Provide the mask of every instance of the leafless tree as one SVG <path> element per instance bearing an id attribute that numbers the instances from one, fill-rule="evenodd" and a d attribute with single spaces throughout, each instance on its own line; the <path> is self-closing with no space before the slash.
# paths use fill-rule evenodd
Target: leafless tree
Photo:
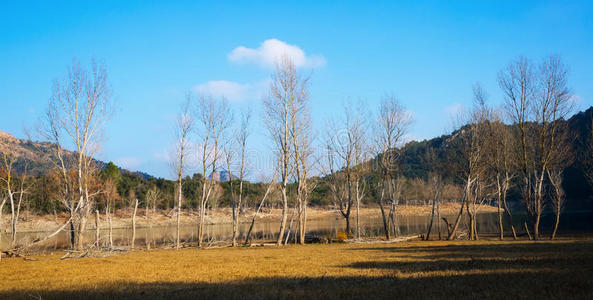
<path id="1" fill-rule="evenodd" d="M 442 179 L 440 174 L 434 172 L 429 175 L 429 186 L 431 187 L 431 191 L 433 195 L 432 203 L 431 216 L 427 232 L 424 240 L 429 240 L 431 233 L 435 217 L 436 212 L 437 224 L 437 228 L 440 228 L 439 223 L 438 202 L 439 204 L 441 196 L 442 188 Z"/>
<path id="2" fill-rule="evenodd" d="M 234 195 L 233 180 L 233 174 L 232 170 L 236 159 L 236 141 L 235 139 L 236 133 L 232 133 L 232 135 L 228 137 L 223 137 L 223 147 L 224 157 L 226 164 L 228 174 L 229 194 L 232 212 L 232 247 L 236 247 L 237 243 L 238 225 L 239 221 L 238 206 Z"/>
<path id="3" fill-rule="evenodd" d="M 404 108 L 394 96 L 388 95 L 382 99 L 377 118 L 375 132 L 376 141 L 375 142 L 376 147 L 378 172 L 382 181 L 380 186 L 379 205 L 383 222 L 386 241 L 391 239 L 387 216 L 384 208 L 386 199 L 391 204 L 398 199 L 394 197 L 397 192 L 396 180 L 398 176 L 399 147 L 405 134 L 407 133 L 412 123 L 411 116 L 406 112 Z"/>
<path id="4" fill-rule="evenodd" d="M 328 152 L 329 185 L 333 195 L 333 198 L 346 222 L 346 233 L 351 234 L 350 218 L 352 205 L 356 202 L 356 210 L 357 214 L 356 218 L 357 236 L 360 237 L 359 215 L 360 207 L 360 202 L 363 198 L 366 187 L 364 180 L 364 176 L 366 169 L 365 163 L 369 158 L 365 156 L 368 154 L 367 147 L 365 140 L 367 132 L 367 121 L 369 117 L 366 108 L 366 104 L 361 101 L 355 104 L 350 101 L 344 103 L 344 112 L 343 116 L 330 121 L 327 126 L 328 132 L 327 144 Z"/>
<path id="5" fill-rule="evenodd" d="M 190 93 L 188 93 L 184 102 L 182 103 L 180 112 L 177 117 L 175 125 L 175 136 L 176 140 L 175 149 L 175 157 L 176 159 L 173 166 L 177 179 L 177 189 L 176 193 L 177 199 L 177 215 L 176 238 L 176 249 L 180 249 L 180 223 L 183 194 L 182 185 L 183 184 L 182 179 L 185 169 L 184 169 L 187 164 L 187 159 L 190 143 L 189 136 L 194 126 L 194 118 L 190 111 L 192 98 Z"/>
<path id="6" fill-rule="evenodd" d="M 236 141 L 239 147 L 239 154 L 240 158 L 239 169 L 239 190 L 236 213 L 236 217 L 234 219 L 234 228 L 237 229 L 239 228 L 239 221 L 242 210 L 243 204 L 243 188 L 244 178 L 246 170 L 246 161 L 247 141 L 250 134 L 250 124 L 252 113 L 250 106 L 247 110 L 242 113 L 241 118 L 240 128 L 236 137 Z M 233 239 L 233 244 L 236 244 L 237 230 L 234 230 Z"/>
<path id="7" fill-rule="evenodd" d="M 151 246 L 152 240 L 152 229 L 154 220 L 153 219 L 155 215 L 156 211 L 157 202 L 160 196 L 160 191 L 154 186 L 150 189 L 149 189 L 146 195 L 146 218 L 148 219 L 149 229 L 147 235 L 147 240 L 146 242 L 147 248 L 149 251 Z"/>
<path id="8" fill-rule="evenodd" d="M 104 183 L 104 187 L 103 188 L 106 202 L 105 207 L 105 213 L 108 223 L 109 229 L 108 231 L 109 249 L 113 249 L 113 229 L 112 214 L 112 210 L 114 206 L 114 203 L 119 196 L 117 191 L 116 184 L 112 178 L 108 178 Z"/>
<path id="9" fill-rule="evenodd" d="M 202 247 L 203 242 L 205 215 L 206 205 L 211 201 L 212 192 L 216 185 L 214 175 L 220 162 L 222 153 L 221 149 L 223 133 L 227 130 L 232 120 L 232 116 L 226 99 L 215 99 L 211 96 L 203 95 L 199 95 L 195 112 L 199 125 L 197 128 L 199 141 L 198 142 L 200 149 L 199 153 L 203 175 L 202 178 L 198 230 L 198 247 Z M 210 176 L 206 175 L 210 171 Z"/>
<path id="10" fill-rule="evenodd" d="M 308 90 L 309 78 L 298 73 L 294 64 L 289 58 L 283 57 L 272 76 L 269 95 L 264 98 L 265 120 L 270 135 L 275 145 L 280 161 L 280 186 L 282 206 L 282 217 L 277 241 L 276 245 L 281 247 L 286 229 L 288 206 L 287 185 L 292 173 L 292 168 L 301 169 L 294 165 L 303 163 L 303 157 L 298 157 L 295 154 L 299 151 L 294 151 L 293 146 L 309 142 L 308 137 L 299 134 L 302 118 L 298 114 L 307 102 L 309 95 Z M 295 177 L 296 179 L 303 178 L 303 172 Z M 302 187 L 296 190 L 300 190 L 304 187 Z"/>
<path id="11" fill-rule="evenodd" d="M 512 213 L 507 202 L 507 195 L 515 175 L 516 165 L 516 152 L 513 143 L 510 129 L 503 121 L 502 113 L 499 111 L 493 111 L 492 118 L 488 123 L 488 131 L 489 143 L 487 151 L 489 167 L 491 169 L 496 182 L 496 189 L 499 231 L 499 239 L 504 240 L 503 210 L 507 216 L 514 240 L 518 238 L 516 232 L 513 222 Z"/>
<path id="12" fill-rule="evenodd" d="M 135 193 L 134 189 L 130 190 L 130 202 L 131 200 L 133 204 L 132 223 L 132 230 L 131 247 L 129 248 L 133 249 L 135 248 L 136 232 L 136 218 L 138 206 L 138 199 L 135 194 Z"/>
<path id="13" fill-rule="evenodd" d="M 13 166 L 15 161 L 13 157 L 9 158 L 7 154 L 2 154 L 3 165 L 0 174 L 0 178 L 4 183 L 4 189 L 10 204 L 11 214 L 11 236 L 10 247 L 12 248 L 16 246 L 17 226 L 23 201 L 24 195 L 27 191 L 28 188 L 25 184 L 27 171 L 25 166 L 25 172 L 20 176 L 20 180 L 16 183 L 12 177 L 16 175 L 13 172 Z"/>
<path id="14" fill-rule="evenodd" d="M 52 94 L 48 106 L 45 130 L 44 134 L 49 141 L 54 143 L 57 159 L 56 163 L 62 174 L 62 189 L 63 201 L 70 215 L 71 246 L 79 250 L 83 247 L 82 234 L 85 229 L 89 214 L 93 205 L 93 198 L 98 192 L 92 190 L 91 184 L 97 170 L 93 160 L 93 156 L 99 148 L 100 136 L 103 125 L 112 115 L 114 106 L 111 100 L 111 91 L 109 86 L 107 73 L 103 65 L 96 63 L 93 58 L 90 72 L 83 68 L 78 61 L 74 60 L 65 77 L 54 82 Z M 64 149 L 69 147 L 74 150 L 75 156 L 72 163 L 66 160 Z"/>
<path id="15" fill-rule="evenodd" d="M 563 178 L 562 170 L 555 169 L 553 170 L 547 170 L 549 180 L 551 185 L 552 185 L 553 191 L 551 199 L 552 207 L 555 214 L 555 221 L 554 228 L 551 235 L 551 241 L 555 238 L 559 224 L 560 216 L 564 203 L 564 199 L 565 195 L 564 190 L 562 186 Z"/>
<path id="16" fill-rule="evenodd" d="M 313 155 L 313 147 L 312 143 L 313 137 L 311 124 L 310 105 L 308 95 L 302 95 L 301 97 L 297 97 L 290 107 L 290 136 L 292 143 L 292 153 L 293 163 L 292 168 L 294 172 L 294 178 L 296 182 L 296 191 L 298 226 L 298 238 L 300 244 L 304 244 L 305 240 L 307 217 L 307 210 L 309 194 L 314 186 L 309 179 Z"/>
<path id="17" fill-rule="evenodd" d="M 533 230 L 533 238 L 538 240 L 541 215 L 545 206 L 547 172 L 551 169 L 558 152 L 563 146 L 559 138 L 561 122 L 573 109 L 570 90 L 567 86 L 568 74 L 567 69 L 558 56 L 551 56 L 546 58 L 536 67 L 527 59 L 522 57 L 510 63 L 508 67 L 499 74 L 499 83 L 505 95 L 505 103 L 509 115 L 518 128 L 515 139 L 520 146 L 520 175 L 522 179 L 522 200 L 532 218 Z"/>
<path id="18" fill-rule="evenodd" d="M 263 206 L 265 202 L 265 201 L 274 187 L 277 177 L 280 168 L 276 168 L 273 175 L 266 188 L 266 190 L 260 202 L 257 206 L 254 214 L 251 221 L 250 226 L 246 235 L 245 241 L 245 245 L 249 245 L 250 243 L 250 239 L 253 228 L 257 217 Z"/>
<path id="19" fill-rule="evenodd" d="M 477 231 L 477 215 L 480 208 L 488 196 L 486 192 L 488 184 L 488 167 L 486 163 L 487 135 L 488 133 L 487 128 L 491 112 L 486 105 L 486 96 L 485 92 L 480 85 L 476 84 L 473 88 L 474 93 L 473 108 L 468 112 L 462 112 L 459 117 L 459 130 L 457 131 L 459 147 L 462 160 L 459 166 L 463 169 L 464 190 L 464 194 L 461 206 L 452 229 L 449 233 L 448 239 L 452 239 L 455 235 L 465 208 L 469 219 L 469 231 L 470 239 L 474 240 L 478 238 Z"/>
<path id="20" fill-rule="evenodd" d="M 0 232 L 4 231 L 3 230 L 3 228 L 1 228 L 3 217 L 3 210 L 6 203 L 8 199 L 4 192 L 0 191 L 0 200 L 1 198 L 0 205 Z M 0 244 L 1 246 L 2 238 L 2 234 L 0 234 Z M 0 248 L 0 261 L 2 257 L 2 252 Z"/>

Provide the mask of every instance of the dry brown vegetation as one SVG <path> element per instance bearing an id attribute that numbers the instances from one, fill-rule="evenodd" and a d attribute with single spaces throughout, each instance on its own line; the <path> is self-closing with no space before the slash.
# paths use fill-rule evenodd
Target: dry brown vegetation
<path id="1" fill-rule="evenodd" d="M 116 298 L 144 299 L 149 298 L 297 298 L 439 298 L 588 298 L 593 292 L 593 238 L 539 242 L 523 241 L 512 242 L 488 241 L 452 241 L 411 242 L 396 244 L 342 244 L 291 246 L 280 248 L 225 248 L 202 250 L 196 249 L 141 251 L 105 258 L 88 258 L 58 261 L 60 254 L 38 257 L 33 261 L 16 258 L 3 259 L 0 268 L 0 298 Z"/>

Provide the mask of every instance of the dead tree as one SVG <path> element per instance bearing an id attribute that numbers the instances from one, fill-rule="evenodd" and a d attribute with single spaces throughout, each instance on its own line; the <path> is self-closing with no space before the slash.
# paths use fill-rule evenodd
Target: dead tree
<path id="1" fill-rule="evenodd" d="M 377 157 L 376 162 L 377 171 L 381 179 L 379 203 L 386 241 L 391 239 L 387 216 L 384 208 L 386 199 L 390 204 L 397 200 L 393 198 L 397 191 L 394 188 L 399 169 L 398 165 L 399 161 L 399 147 L 405 134 L 407 133 L 411 125 L 412 121 L 410 116 L 399 102 L 394 96 L 386 96 L 382 99 L 377 118 L 375 132 L 375 141 Z"/>
<path id="2" fill-rule="evenodd" d="M 136 217 L 138 206 L 138 199 L 135 195 L 134 189 L 130 191 L 130 195 L 131 201 L 133 198 L 134 207 L 132 217 L 132 232 L 131 245 L 131 249 L 135 249 L 136 231 Z"/>
<path id="3" fill-rule="evenodd" d="M 468 112 L 462 112 L 459 117 L 459 129 L 457 133 L 458 138 L 455 141 L 460 149 L 461 159 L 460 167 L 463 171 L 464 189 L 464 194 L 463 201 L 448 239 L 454 238 L 462 216 L 464 207 L 468 215 L 469 221 L 469 231 L 470 239 L 474 240 L 478 238 L 477 231 L 477 215 L 480 208 L 486 198 L 486 186 L 488 183 L 488 178 L 486 160 L 487 156 L 485 155 L 487 146 L 486 129 L 490 116 L 490 112 L 485 103 L 486 97 L 485 93 L 479 85 L 474 85 L 474 97 L 472 109 Z"/>
<path id="4" fill-rule="evenodd" d="M 489 143 L 487 151 L 488 163 L 491 169 L 496 182 L 496 192 L 499 230 L 499 239 L 503 241 L 504 237 L 503 210 L 507 216 L 514 240 L 517 239 L 516 231 L 513 223 L 512 214 L 507 203 L 507 195 L 514 177 L 516 166 L 515 148 L 512 144 L 512 140 L 511 131 L 503 121 L 502 113 L 498 111 L 493 111 L 492 118 L 488 123 L 488 131 Z"/>
<path id="5" fill-rule="evenodd" d="M 199 95 L 195 112 L 199 126 L 197 126 L 198 143 L 200 148 L 200 158 L 203 175 L 202 178 L 198 228 L 198 247 L 202 247 L 203 243 L 206 205 L 209 203 L 212 192 L 217 183 L 214 177 L 221 158 L 221 138 L 225 130 L 229 127 L 232 117 L 226 99 L 214 99 L 213 97 L 205 95 Z M 210 177 L 206 174 L 210 171 Z"/>
<path id="6" fill-rule="evenodd" d="M 119 196 L 117 191 L 116 184 L 113 178 L 108 178 L 104 183 L 104 187 L 103 187 L 105 199 L 106 200 L 105 207 L 105 212 L 106 218 L 108 222 L 108 235 L 109 249 L 113 249 L 114 246 L 113 241 L 113 235 L 112 208 L 114 207 L 114 203 Z"/>
<path id="7" fill-rule="evenodd" d="M 359 215 L 360 201 L 363 195 L 360 184 L 361 179 L 364 174 L 366 156 L 367 152 L 365 141 L 368 116 L 366 109 L 366 105 L 361 101 L 356 104 L 349 102 L 344 103 L 344 112 L 343 117 L 337 118 L 328 122 L 328 135 L 327 139 L 329 175 L 332 177 L 329 182 L 330 188 L 333 194 L 333 198 L 338 205 L 341 213 L 346 221 L 346 234 L 351 234 L 350 218 L 352 205 L 355 201 L 357 205 L 357 231 L 360 231 L 359 220 Z M 337 169 L 340 174 L 335 174 Z"/>
<path id="8" fill-rule="evenodd" d="M 572 110 L 572 96 L 567 86 L 568 74 L 567 69 L 558 56 L 551 56 L 543 60 L 536 68 L 528 59 L 522 57 L 510 63 L 508 67 L 499 74 L 499 84 L 505 95 L 505 105 L 511 119 L 517 126 L 515 137 L 516 143 L 520 145 L 519 155 L 520 175 L 522 179 L 522 200 L 532 221 L 534 239 L 538 240 L 541 215 L 544 209 L 547 186 L 547 171 L 551 169 L 557 153 L 563 147 L 557 135 L 561 133 L 559 120 L 565 119 Z"/>
<path id="9" fill-rule="evenodd" d="M 181 106 L 181 110 L 176 120 L 175 129 L 175 135 L 176 139 L 175 152 L 176 161 L 173 163 L 173 167 L 177 176 L 177 189 L 176 193 L 177 199 L 177 213 L 176 236 L 176 249 L 180 249 L 180 223 L 183 194 L 182 186 L 183 184 L 182 178 L 184 173 L 189 147 L 189 137 L 194 125 L 194 119 L 190 111 L 191 107 L 191 95 L 187 93 L 186 99 Z"/>
<path id="10" fill-rule="evenodd" d="M 153 219 L 155 215 L 156 209 L 156 204 L 160 196 L 160 191 L 154 186 L 146 193 L 146 211 L 145 215 L 148 221 L 149 229 L 147 234 L 146 245 L 148 250 L 150 250 L 152 241 L 152 233 L 153 235 L 152 229 L 154 220 Z M 152 204 L 152 209 L 149 208 Z"/>
<path id="11" fill-rule="evenodd" d="M 235 138 L 232 136 L 228 137 L 223 137 L 224 141 L 223 150 L 228 174 L 229 194 L 231 206 L 232 214 L 232 247 L 237 247 L 237 238 L 239 221 L 238 208 L 234 195 L 232 168 L 235 160 L 236 150 Z"/>
<path id="12" fill-rule="evenodd" d="M 71 247 L 80 250 L 83 246 L 82 233 L 84 232 L 90 211 L 93 206 L 93 198 L 97 193 L 93 192 L 91 185 L 96 172 L 93 157 L 99 146 L 101 129 L 113 112 L 113 105 L 111 99 L 111 93 L 107 79 L 107 73 L 104 67 L 92 60 L 90 72 L 83 68 L 78 61 L 74 60 L 66 75 L 63 79 L 55 81 L 46 116 L 47 116 L 44 136 L 55 145 L 56 166 L 62 171 L 62 188 L 63 202 L 70 215 Z M 74 151 L 73 158 L 66 157 L 64 145 L 72 146 Z"/>
<path id="13" fill-rule="evenodd" d="M 553 170 L 548 170 L 548 177 L 553 189 L 551 200 L 553 210 L 555 214 L 555 221 L 553 230 L 550 237 L 551 241 L 555 238 L 557 231 L 560 219 L 561 212 L 564 204 L 564 200 L 565 196 L 564 190 L 562 186 L 563 179 L 563 175 L 562 170 L 555 169 Z"/>
<path id="14" fill-rule="evenodd" d="M 305 103 L 309 96 L 308 89 L 309 77 L 304 77 L 298 73 L 294 64 L 289 58 L 283 57 L 276 67 L 276 69 L 272 76 L 272 80 L 268 96 L 264 98 L 265 120 L 270 135 L 275 145 L 280 161 L 280 187 L 282 206 L 282 215 L 278 237 L 276 245 L 281 247 L 283 240 L 286 228 L 288 209 L 288 202 L 287 187 L 288 181 L 291 176 L 294 162 L 300 161 L 299 157 L 295 159 L 294 147 L 295 132 L 290 132 L 296 129 L 292 124 L 296 124 L 293 120 L 297 119 L 295 113 L 299 113 L 298 107 Z"/>
<path id="15" fill-rule="evenodd" d="M 273 187 L 277 177 L 279 168 L 276 168 L 271 180 L 267 186 L 266 190 L 262 198 L 262 199 L 256 209 L 251 221 L 250 226 L 247 232 L 245 240 L 245 245 L 249 245 L 250 243 L 250 239 L 251 235 L 257 216 L 261 210 L 265 202 L 265 201 Z"/>
<path id="16" fill-rule="evenodd" d="M 237 205 L 237 210 L 236 217 L 234 220 L 234 224 L 235 228 L 239 228 L 239 222 L 242 210 L 243 204 L 243 187 L 244 179 L 246 168 L 246 161 L 247 141 L 250 134 L 250 124 L 252 112 L 250 107 L 242 113 L 241 120 L 241 126 L 236 137 L 236 141 L 239 147 L 240 156 L 239 171 L 239 191 Z M 233 241 L 236 241 L 236 237 L 238 234 L 234 232 Z"/>
<path id="17" fill-rule="evenodd" d="M 429 240 L 431 233 L 435 217 L 435 212 L 437 219 L 437 228 L 439 228 L 439 237 L 440 235 L 440 229 L 438 223 L 439 223 L 438 208 L 437 206 L 440 201 L 440 196 L 442 189 L 442 179 L 440 175 L 435 173 L 429 175 L 429 184 L 431 188 L 431 191 L 433 195 L 432 203 L 431 216 L 427 232 L 424 240 Z"/>
<path id="18" fill-rule="evenodd" d="M 2 226 L 1 228 L 3 217 L 3 213 L 4 205 L 6 204 L 8 197 L 5 196 L 5 194 L 0 192 L 1 201 L 0 202 L 0 232 L 4 231 L 3 230 Z M 2 234 L 0 234 L 0 244 L 1 246 L 2 238 Z M 0 261 L 2 257 L 2 252 L 0 248 Z"/>

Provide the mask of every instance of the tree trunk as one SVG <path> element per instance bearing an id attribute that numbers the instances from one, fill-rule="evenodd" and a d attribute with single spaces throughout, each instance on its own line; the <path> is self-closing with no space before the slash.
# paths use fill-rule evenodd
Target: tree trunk
<path id="1" fill-rule="evenodd" d="M 451 240 L 453 239 L 455 235 L 457 230 L 460 223 L 463 212 L 464 205 L 466 200 L 464 195 L 464 199 L 462 203 L 461 204 L 460 209 L 456 218 L 453 226 L 448 235 L 447 240 Z"/>
<path id="2" fill-rule="evenodd" d="M 512 214 L 510 210 L 506 201 L 506 188 L 503 194 L 503 203 L 505 212 L 506 212 L 509 219 L 510 226 L 512 231 L 514 240 L 517 240 L 517 236 L 516 231 L 514 227 L 512 216 Z"/>
<path id="3" fill-rule="evenodd" d="M 281 187 L 282 213 L 282 217 L 280 226 L 279 233 L 276 245 L 281 247 L 283 240 L 287 221 L 287 212 L 288 208 L 286 190 L 286 185 L 284 182 Z"/>
<path id="4" fill-rule="evenodd" d="M 539 226 L 541 215 L 542 214 L 538 211 L 536 214 L 534 223 L 533 228 L 534 232 L 533 237 L 534 240 L 538 240 L 539 236 Z"/>
<path id="5" fill-rule="evenodd" d="M 108 203 L 106 210 L 107 217 L 109 225 L 109 248 L 112 249 L 113 249 L 113 233 L 112 218 L 110 212 L 110 208 Z"/>
<path id="6" fill-rule="evenodd" d="M 229 179 L 228 179 L 230 190 L 230 197 L 232 208 L 232 247 L 236 247 L 237 245 L 237 237 L 238 223 L 237 208 L 233 194 L 233 186 L 231 178 L 230 168 L 230 164 L 229 167 Z"/>
<path id="7" fill-rule="evenodd" d="M 95 219 L 96 235 L 95 239 L 96 247 L 100 247 L 100 236 L 99 219 L 99 211 L 100 210 L 96 209 Z"/>
<path id="8" fill-rule="evenodd" d="M 527 222 L 524 222 L 524 227 L 528 236 L 529 240 L 532 240 L 533 239 L 528 227 Z"/>
<path id="9" fill-rule="evenodd" d="M 361 237 L 360 230 L 360 206 L 359 183 L 357 179 L 356 188 L 356 226 L 357 238 L 359 241 Z"/>
<path id="10" fill-rule="evenodd" d="M 135 204 L 132 219 L 132 232 L 131 249 L 133 249 L 135 248 L 136 230 L 136 216 L 138 205 L 138 200 L 136 197 L 135 202 Z M 178 237 L 179 239 L 179 234 Z"/>
<path id="11" fill-rule="evenodd" d="M 441 234 L 441 229 L 440 222 L 441 224 L 440 209 L 440 199 L 438 199 L 437 202 L 437 222 L 438 236 L 440 241 L 442 239 Z"/>
<path id="12" fill-rule="evenodd" d="M 379 199 L 379 204 L 382 217 L 383 225 L 384 229 L 385 237 L 386 240 L 390 240 L 390 231 L 388 227 L 388 224 L 384 209 L 384 199 L 383 201 L 385 190 L 385 179 L 384 179 L 382 188 L 381 195 Z"/>
<path id="13" fill-rule="evenodd" d="M 178 174 L 180 174 L 178 178 L 178 196 L 177 211 L 176 238 L 176 249 L 180 249 L 180 221 L 181 213 L 182 193 L 182 185 L 181 172 Z"/>
<path id="14" fill-rule="evenodd" d="M 554 240 L 555 238 L 559 223 L 560 217 L 560 208 L 556 209 L 555 219 L 555 223 L 553 231 L 551 235 L 551 240 Z"/>
<path id="15" fill-rule="evenodd" d="M 425 240 L 429 240 L 434 220 L 435 215 L 436 203 L 436 197 L 437 196 L 433 197 L 432 206 L 431 216 L 430 221 L 425 239 Z"/>
<path id="16" fill-rule="evenodd" d="M 502 207 L 502 189 L 500 181 L 500 175 L 497 175 L 497 210 L 498 214 L 499 234 L 499 239 L 502 241 L 504 238 L 503 224 Z"/>
<path id="17" fill-rule="evenodd" d="M 276 177 L 276 173 L 275 173 L 272 180 L 268 186 L 265 193 L 254 214 L 248 231 L 246 235 L 245 244 L 245 245 L 249 245 L 250 238 L 254 225 L 257 216 L 263 206 L 264 203 L 271 189 L 273 183 Z"/>

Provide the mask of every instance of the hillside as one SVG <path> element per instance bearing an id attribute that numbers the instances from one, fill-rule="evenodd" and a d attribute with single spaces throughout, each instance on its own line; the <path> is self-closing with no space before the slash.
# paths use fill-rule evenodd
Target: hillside
<path id="1" fill-rule="evenodd" d="M 56 158 L 55 154 L 55 144 L 47 142 L 34 142 L 29 140 L 19 139 L 14 137 L 8 133 L 0 131 L 0 154 L 7 154 L 11 157 L 15 158 L 15 162 L 13 166 L 13 171 L 17 174 L 22 174 L 26 169 L 28 175 L 34 175 L 47 174 L 51 169 L 55 167 Z M 119 168 L 124 173 L 128 173 L 136 175 L 146 179 L 154 177 L 150 175 L 142 172 L 134 172 Z M 72 163 L 75 157 L 75 153 L 70 151 L 65 151 L 65 164 Z M 104 168 L 107 163 L 95 159 L 94 162 L 100 169 Z"/>
<path id="2" fill-rule="evenodd" d="M 445 181 L 454 182 L 461 180 L 461 170 L 457 169 L 454 162 L 459 158 L 459 150 L 455 146 L 464 129 L 460 129 L 450 134 L 422 141 L 412 141 L 405 145 L 400 153 L 398 164 L 406 178 L 427 178 L 430 171 L 437 169 L 444 177 Z M 591 159 L 591 154 L 589 146 L 591 142 L 591 117 L 593 113 L 593 106 L 585 111 L 579 112 L 567 120 L 559 121 L 568 123 L 569 133 L 573 137 L 572 152 L 574 159 L 570 166 L 564 170 L 564 185 L 568 199 L 584 199 L 593 197 L 593 187 L 586 179 L 582 171 L 584 163 Z"/>

